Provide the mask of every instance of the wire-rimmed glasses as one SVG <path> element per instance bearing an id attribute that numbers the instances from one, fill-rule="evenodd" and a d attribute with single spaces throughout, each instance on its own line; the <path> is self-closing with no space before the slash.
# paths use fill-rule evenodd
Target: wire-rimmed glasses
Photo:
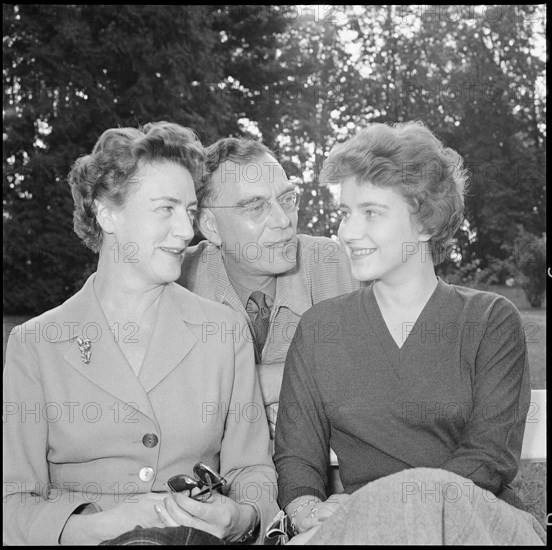
<path id="1" fill-rule="evenodd" d="M 258 199 L 246 204 L 230 205 L 224 205 L 206 206 L 206 208 L 231 208 L 240 209 L 242 213 L 254 221 L 259 222 L 265 221 L 268 217 L 273 207 L 273 201 L 268 199 Z M 282 209 L 288 214 L 295 212 L 298 208 L 300 197 L 300 192 L 298 187 L 281 195 L 277 200 Z"/>

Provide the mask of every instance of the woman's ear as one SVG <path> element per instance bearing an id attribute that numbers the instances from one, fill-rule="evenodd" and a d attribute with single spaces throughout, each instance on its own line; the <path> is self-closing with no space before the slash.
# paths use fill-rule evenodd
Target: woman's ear
<path id="1" fill-rule="evenodd" d="M 201 231 L 206 238 L 214 245 L 219 246 L 223 243 L 219 233 L 218 225 L 214 214 L 209 208 L 201 209 L 198 220 L 198 225 Z"/>
<path id="2" fill-rule="evenodd" d="M 114 212 L 113 207 L 108 204 L 95 199 L 94 202 L 96 209 L 96 219 L 98 223 L 104 232 L 111 234 L 113 234 L 115 230 L 115 226 L 113 216 Z"/>
<path id="3" fill-rule="evenodd" d="M 419 239 L 418 237 L 419 242 L 428 242 L 432 237 L 432 235 L 428 233 L 424 233 L 423 230 L 423 228 L 420 228 L 419 235 Z"/>
<path id="4" fill-rule="evenodd" d="M 427 232 L 426 228 L 423 225 L 419 219 L 415 216 L 412 218 L 415 224 L 418 234 L 418 242 L 427 242 L 431 239 L 433 235 Z"/>

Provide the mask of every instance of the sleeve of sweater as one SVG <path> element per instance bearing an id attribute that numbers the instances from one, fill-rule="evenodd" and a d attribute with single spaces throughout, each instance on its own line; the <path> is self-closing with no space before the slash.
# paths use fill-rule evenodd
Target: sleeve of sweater
<path id="1" fill-rule="evenodd" d="M 309 322 L 318 322 L 307 312 L 300 322 L 290 346 L 285 364 L 276 429 L 274 462 L 278 473 L 278 503 L 283 510 L 293 499 L 306 494 L 326 499 L 327 472 L 329 457 L 329 445 L 330 427 L 313 373 L 314 359 L 312 332 L 307 329 Z"/>
<path id="2" fill-rule="evenodd" d="M 525 335 L 520 315 L 514 305 L 504 298 L 497 298 L 492 305 L 476 355 L 472 413 L 466 425 L 460 442 L 455 452 L 441 467 L 470 479 L 478 485 L 495 493 L 504 485 L 512 481 L 518 471 L 526 419 L 530 402 L 530 380 Z"/>

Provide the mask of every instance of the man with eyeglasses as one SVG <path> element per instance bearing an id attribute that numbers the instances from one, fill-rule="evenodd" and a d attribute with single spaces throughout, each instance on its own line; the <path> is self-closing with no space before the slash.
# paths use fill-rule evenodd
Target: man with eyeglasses
<path id="1" fill-rule="evenodd" d="M 359 283 L 352 278 L 347 258 L 336 242 L 329 238 L 297 234 L 299 187 L 289 180 L 272 151 L 258 141 L 225 137 L 208 147 L 205 172 L 201 187 L 197 192 L 200 210 L 197 224 L 206 239 L 186 251 L 179 283 L 194 292 L 227 305 L 244 314 L 249 327 L 241 332 L 243 338 L 253 338 L 259 377 L 272 437 L 285 359 L 290 343 L 302 314 L 315 303 L 358 289 Z M 312 327 L 321 339 L 336 339 L 337 326 Z M 203 328 L 208 335 L 219 333 L 221 338 L 227 337 L 231 328 L 212 324 Z"/>

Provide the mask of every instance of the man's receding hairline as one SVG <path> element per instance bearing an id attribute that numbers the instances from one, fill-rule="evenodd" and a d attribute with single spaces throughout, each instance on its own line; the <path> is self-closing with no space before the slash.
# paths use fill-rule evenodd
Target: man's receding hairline
<path id="1" fill-rule="evenodd" d="M 211 183 L 214 183 L 214 177 L 219 176 L 223 165 L 226 163 L 231 162 L 235 164 L 240 166 L 244 166 L 249 164 L 253 164 L 256 160 L 260 161 L 262 156 L 266 155 L 271 157 L 278 166 L 283 167 L 276 157 L 270 153 L 264 151 L 257 154 L 250 159 L 246 161 L 239 159 L 228 158 L 220 163 L 214 171 L 210 174 Z"/>
<path id="2" fill-rule="evenodd" d="M 208 208 L 218 199 L 223 186 L 222 185 L 221 171 L 224 164 L 228 162 L 231 162 L 239 166 L 244 166 L 261 160 L 262 157 L 266 155 L 272 158 L 275 164 L 278 165 L 285 171 L 283 167 L 275 155 L 269 150 L 261 150 L 257 151 L 253 151 L 250 158 L 247 160 L 236 158 L 231 155 L 223 161 L 218 164 L 217 168 L 210 173 L 208 177 L 208 186 L 210 190 L 209 194 L 206 197 L 208 204 L 201 207 Z M 216 178 L 218 178 L 218 184 L 216 179 Z"/>

